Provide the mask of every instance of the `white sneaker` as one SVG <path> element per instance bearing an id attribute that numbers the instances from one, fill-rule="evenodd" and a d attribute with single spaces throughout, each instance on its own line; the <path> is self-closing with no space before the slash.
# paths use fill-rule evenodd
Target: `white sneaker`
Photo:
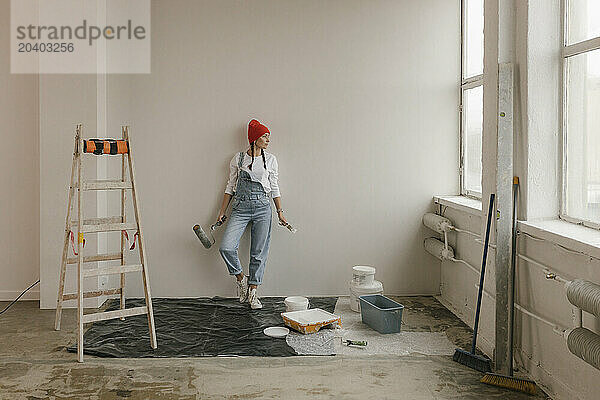
<path id="1" fill-rule="evenodd" d="M 246 302 L 248 299 L 248 289 L 247 278 L 245 275 L 242 280 L 238 281 L 236 277 L 237 290 L 239 298 L 239 302 L 242 303 Z"/>
<path id="2" fill-rule="evenodd" d="M 249 290 L 248 301 L 251 307 L 251 309 L 260 309 L 263 307 L 257 296 L 257 290 L 258 289 L 254 288 Z"/>

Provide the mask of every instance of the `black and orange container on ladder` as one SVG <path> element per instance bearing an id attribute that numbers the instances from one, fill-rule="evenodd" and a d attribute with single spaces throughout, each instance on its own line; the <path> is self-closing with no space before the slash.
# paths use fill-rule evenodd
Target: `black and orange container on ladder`
<path id="1" fill-rule="evenodd" d="M 129 146 L 128 141 L 124 140 L 110 139 L 90 139 L 88 140 L 83 140 L 83 149 L 84 153 L 92 153 L 96 155 L 100 155 L 105 154 L 110 155 L 129 154 Z"/>
<path id="2" fill-rule="evenodd" d="M 129 127 L 122 126 L 122 139 L 82 139 L 83 127 L 80 123 L 76 128 L 75 143 L 69 189 L 65 232 L 61 264 L 55 323 L 55 329 L 60 330 L 63 302 L 77 299 L 78 321 L 77 354 L 79 363 L 83 361 L 83 327 L 85 323 L 119 318 L 123 320 L 127 317 L 143 314 L 147 314 L 151 348 L 156 349 L 157 345 L 145 247 L 137 194 L 134 163 L 130 144 Z M 82 191 L 119 190 L 121 194 L 121 213 L 117 216 L 105 218 L 95 218 L 83 219 Z M 119 179 L 105 180 L 83 180 L 82 159 L 83 154 L 99 156 L 118 156 L 121 160 L 121 175 Z M 84 256 L 85 234 L 96 234 L 102 232 L 119 232 L 121 236 L 120 251 Z M 141 272 L 143 283 L 146 305 L 141 307 L 126 308 L 124 291 L 125 287 L 125 273 Z M 84 298 L 119 295 L 120 299 L 120 310 L 84 314 Z M 120 285 L 116 288 L 83 292 L 83 278 L 107 275 L 120 275 Z M 127 231 L 134 231 L 132 250 L 135 246 L 136 237 L 139 247 L 139 264 L 126 264 L 125 259 L 128 237 Z M 77 292 L 64 294 L 67 266 L 77 264 Z M 131 191 L 134 214 L 133 222 L 128 222 L 126 214 L 126 205 L 127 191 Z M 91 268 L 84 268 L 84 264 L 119 260 L 119 265 Z M 77 203 L 77 220 L 71 220 L 72 208 Z M 72 242 L 73 257 L 68 257 L 70 240 Z"/>

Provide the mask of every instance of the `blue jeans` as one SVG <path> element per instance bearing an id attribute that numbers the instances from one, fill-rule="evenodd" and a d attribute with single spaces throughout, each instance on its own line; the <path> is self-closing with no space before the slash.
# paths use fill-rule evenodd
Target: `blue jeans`
<path id="1" fill-rule="evenodd" d="M 264 194 L 247 194 L 233 197 L 232 212 L 226 226 L 219 250 L 227 266 L 230 275 L 236 275 L 242 273 L 242 267 L 238 255 L 238 249 L 241 237 L 249 223 L 251 224 L 251 239 L 248 284 L 261 285 L 268 255 L 271 234 L 272 218 L 272 212 L 269 197 Z"/>

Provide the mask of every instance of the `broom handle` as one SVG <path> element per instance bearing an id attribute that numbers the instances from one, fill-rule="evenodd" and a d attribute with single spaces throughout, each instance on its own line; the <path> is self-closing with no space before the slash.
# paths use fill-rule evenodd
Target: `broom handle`
<path id="1" fill-rule="evenodd" d="M 478 296 L 475 319 L 474 326 L 474 331 L 472 345 L 471 354 L 475 354 L 476 350 L 476 343 L 479 321 L 480 312 L 483 290 L 485 271 L 488 249 L 491 223 L 494 206 L 495 195 L 493 192 L 490 197 L 488 214 L 485 241 L 483 251 L 483 255 L 480 279 Z"/>
<path id="2" fill-rule="evenodd" d="M 513 352 L 514 330 L 514 308 L 515 286 L 517 244 L 517 206 L 519 183 L 519 177 L 513 177 L 513 215 L 512 237 L 511 260 L 511 275 L 510 279 L 512 280 L 511 289 L 509 293 L 509 328 L 508 332 L 509 352 L 509 376 L 513 377 Z"/>

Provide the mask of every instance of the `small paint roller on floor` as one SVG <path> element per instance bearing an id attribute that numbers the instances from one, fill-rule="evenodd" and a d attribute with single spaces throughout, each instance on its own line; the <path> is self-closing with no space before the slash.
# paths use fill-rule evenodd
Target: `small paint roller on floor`
<path id="1" fill-rule="evenodd" d="M 198 238 L 207 250 L 216 242 L 213 233 L 213 231 L 224 223 L 227 217 L 223 215 L 223 218 L 219 221 L 218 221 L 210 227 L 210 234 L 211 238 L 207 235 L 199 224 L 194 225 L 193 230 Z"/>
<path id="2" fill-rule="evenodd" d="M 343 340 L 342 343 L 348 346 L 352 346 L 361 348 L 365 348 L 367 345 L 367 341 L 351 340 Z"/>

